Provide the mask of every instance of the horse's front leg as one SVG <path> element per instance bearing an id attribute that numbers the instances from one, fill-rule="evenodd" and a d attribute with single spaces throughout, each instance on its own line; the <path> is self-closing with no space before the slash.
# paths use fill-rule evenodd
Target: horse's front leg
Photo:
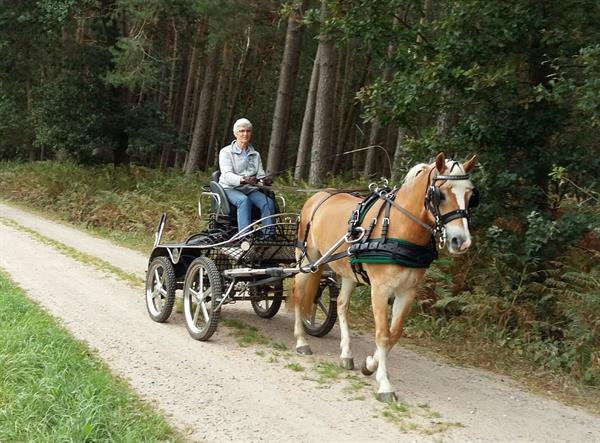
<path id="1" fill-rule="evenodd" d="M 405 321 L 409 314 L 416 294 L 416 288 L 412 288 L 400 294 L 396 294 L 393 306 L 391 323 L 388 332 L 386 347 L 381 346 L 381 340 L 377 338 L 377 333 L 380 329 L 377 325 L 377 314 L 375 314 L 376 328 L 376 339 L 377 349 L 373 356 L 367 357 L 362 369 L 363 374 L 370 375 L 377 370 L 376 378 L 379 383 L 378 400 L 387 402 L 392 401 L 396 401 L 396 396 L 387 375 L 387 358 L 392 348 L 398 341 L 402 334 Z M 387 298 L 386 299 L 385 313 L 387 317 Z M 373 299 L 374 307 L 375 313 L 375 299 Z M 387 330 L 387 318 L 385 325 Z"/>
<path id="2" fill-rule="evenodd" d="M 390 295 L 390 291 L 386 288 L 380 288 L 372 287 L 371 298 L 375 324 L 375 337 L 376 349 L 373 355 L 367 357 L 362 369 L 363 374 L 370 375 L 376 370 L 376 379 L 379 384 L 377 398 L 380 401 L 385 402 L 396 401 L 396 396 L 392 385 L 388 378 L 387 363 L 387 356 L 390 349 L 390 332 L 388 322 L 388 299 Z"/>
<path id="3" fill-rule="evenodd" d="M 350 346 L 350 335 L 348 321 L 348 313 L 350 297 L 356 287 L 356 283 L 353 279 L 343 278 L 342 281 L 341 290 L 337 300 L 337 311 L 341 335 L 340 345 L 341 351 L 340 360 L 342 368 L 351 370 L 354 369 L 354 362 L 352 352 Z"/>
<path id="4" fill-rule="evenodd" d="M 417 288 L 415 287 L 395 296 L 393 307 L 392 318 L 390 326 L 390 336 L 389 349 L 391 350 L 401 337 L 403 332 L 404 324 L 411 310 L 413 302 L 416 296 Z"/>

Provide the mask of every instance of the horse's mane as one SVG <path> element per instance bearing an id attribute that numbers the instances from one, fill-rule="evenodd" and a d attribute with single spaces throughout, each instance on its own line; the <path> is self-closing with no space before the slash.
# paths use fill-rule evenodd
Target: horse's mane
<path id="1" fill-rule="evenodd" d="M 416 179 L 416 178 L 422 171 L 426 170 L 429 165 L 424 163 L 419 163 L 410 169 L 405 177 L 404 182 L 402 183 L 407 184 L 411 182 Z"/>
<path id="2" fill-rule="evenodd" d="M 430 165 L 423 163 L 419 163 L 411 168 L 408 172 L 404 179 L 403 184 L 408 184 L 415 180 L 419 174 L 427 169 Z M 446 159 L 446 163 L 447 171 L 444 173 L 447 175 L 456 175 L 465 174 L 460 163 L 450 159 Z"/>

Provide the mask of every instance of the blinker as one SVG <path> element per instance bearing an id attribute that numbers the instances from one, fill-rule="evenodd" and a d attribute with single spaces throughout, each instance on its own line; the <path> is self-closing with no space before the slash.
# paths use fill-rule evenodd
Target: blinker
<path id="1" fill-rule="evenodd" d="M 477 207 L 479 204 L 480 198 L 480 194 L 477 188 L 472 189 L 472 194 L 469 200 L 467 208 L 470 209 Z"/>

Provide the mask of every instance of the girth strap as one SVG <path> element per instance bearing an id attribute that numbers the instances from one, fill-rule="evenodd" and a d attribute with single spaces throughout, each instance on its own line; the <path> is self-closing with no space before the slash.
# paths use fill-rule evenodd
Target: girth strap
<path id="1" fill-rule="evenodd" d="M 351 263 L 366 263 L 397 264 L 412 268 L 428 268 L 431 264 L 438 256 L 434 241 L 425 246 L 417 245 L 400 239 L 390 238 L 385 241 L 380 238 L 362 243 L 353 244 L 349 249 L 351 257 Z"/>

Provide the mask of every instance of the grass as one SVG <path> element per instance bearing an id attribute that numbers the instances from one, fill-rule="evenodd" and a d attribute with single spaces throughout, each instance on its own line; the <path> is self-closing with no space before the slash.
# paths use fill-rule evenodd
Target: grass
<path id="1" fill-rule="evenodd" d="M 0 342 L 0 441 L 7 442 L 33 441 L 46 442 L 72 441 L 81 442 L 106 441 L 122 442 L 143 441 L 179 442 L 183 440 L 150 405 L 141 401 L 124 382 L 114 377 L 103 363 L 99 361 L 85 345 L 76 341 L 47 314 L 27 298 L 23 292 L 9 280 L 5 274 L 0 273 L 0 334 L 3 338 Z"/>
<path id="2" fill-rule="evenodd" d="M 387 421 L 395 425 L 404 432 L 416 432 L 425 435 L 430 435 L 441 434 L 452 428 L 464 427 L 464 425 L 458 422 L 445 421 L 441 419 L 441 414 L 431 410 L 428 405 L 422 405 L 412 406 L 405 402 L 399 401 L 387 404 L 381 411 L 382 417 Z"/>
<path id="3" fill-rule="evenodd" d="M 164 239 L 181 239 L 190 233 L 201 231 L 202 225 L 196 214 L 196 207 L 200 186 L 208 182 L 208 176 L 200 174 L 188 179 L 175 171 L 162 172 L 133 166 L 130 171 L 104 166 L 88 168 L 69 163 L 51 162 L 18 163 L 0 162 L 0 196 L 28 208 L 43 211 L 43 215 L 64 221 L 138 250 L 148 252 L 152 244 L 154 231 L 161 213 L 166 212 L 170 215 Z M 434 330 L 440 326 L 432 323 L 425 326 L 426 331 L 418 336 L 415 332 L 424 320 L 417 310 L 409 320 L 408 337 L 401 340 L 400 345 L 408 345 L 417 350 L 456 363 L 479 367 L 508 375 L 539 393 L 587 408 L 600 415 L 600 387 L 581 384 L 576 377 L 532 359 L 530 355 L 519 355 L 485 335 L 485 324 L 477 330 L 469 330 L 459 334 L 454 330 L 442 337 Z M 368 288 L 359 288 L 351 300 L 352 328 L 369 332 L 373 330 Z M 299 211 L 308 194 L 281 191 L 288 203 L 288 212 Z M 448 272 L 435 274 L 435 286 L 453 291 L 462 291 L 460 284 L 451 285 L 443 278 Z M 263 339 L 249 331 L 242 334 L 249 344 Z M 482 296 L 482 303 L 492 312 L 497 312 L 487 298 Z M 327 184 L 336 187 L 353 186 L 351 182 L 342 183 L 338 181 Z M 285 178 L 277 180 L 278 189 L 285 184 Z M 470 253 L 465 260 L 475 260 L 477 254 Z M 473 264 L 484 265 L 481 258 Z M 459 275 L 454 275 L 454 280 L 462 281 Z M 106 265 L 99 263 L 99 267 L 109 270 Z M 467 306 L 472 308 L 474 303 L 471 299 Z M 443 314 L 434 321 L 444 320 Z M 564 357 L 564 353 L 557 356 L 557 360 Z M 451 324 L 458 323 L 454 317 Z"/>
<path id="4" fill-rule="evenodd" d="M 101 271 L 108 272 L 125 281 L 135 288 L 145 282 L 132 274 L 126 272 L 108 262 L 94 256 L 87 254 L 58 241 L 49 238 L 31 229 L 3 217 L 0 217 L 0 223 L 10 226 L 28 234 L 41 242 L 54 248 L 65 255 L 82 263 L 90 265 Z"/>
<path id="5" fill-rule="evenodd" d="M 305 369 L 301 364 L 297 363 L 290 363 L 286 365 L 286 369 L 287 368 L 295 372 L 301 372 L 305 370 Z"/>
<path id="6" fill-rule="evenodd" d="M 232 333 L 236 338 L 239 345 L 243 347 L 248 347 L 254 345 L 266 345 L 270 343 L 269 338 L 264 335 L 260 330 L 239 320 L 222 318 L 221 323 L 232 331 Z"/>

